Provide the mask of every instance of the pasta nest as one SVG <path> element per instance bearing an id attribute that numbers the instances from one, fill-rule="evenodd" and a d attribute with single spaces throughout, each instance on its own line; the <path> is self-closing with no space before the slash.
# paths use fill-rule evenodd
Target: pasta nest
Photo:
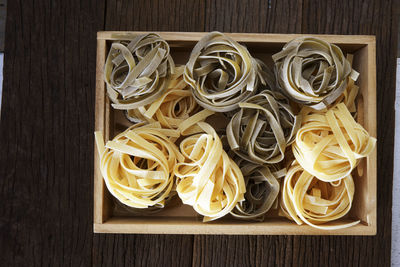
<path id="1" fill-rule="evenodd" d="M 176 146 L 170 139 L 179 137 L 179 133 L 175 130 L 162 129 L 159 123 L 145 125 L 143 124 L 137 124 L 129 128 L 104 145 L 102 134 L 96 131 L 96 139 L 97 145 L 101 158 L 101 171 L 106 185 L 111 194 L 124 204 L 132 208 L 164 207 L 165 201 L 169 196 L 175 184 L 174 179 L 173 169 L 176 163 L 183 160 L 183 157 Z"/>
<path id="2" fill-rule="evenodd" d="M 202 128 L 204 132 L 199 134 L 193 135 L 186 138 L 180 143 L 180 150 L 184 158 L 175 166 L 174 173 L 177 178 L 177 185 L 176 190 L 183 203 L 192 206 L 196 212 L 204 216 L 203 222 L 205 222 L 217 219 L 229 213 L 235 206 L 238 202 L 243 200 L 246 189 L 242 173 L 237 165 L 227 154 L 223 149 L 221 141 L 213 128 L 208 124 L 204 122 L 199 122 L 198 125 Z"/>
<path id="3" fill-rule="evenodd" d="M 318 110 L 324 109 L 331 104 L 342 94 L 346 87 L 348 77 L 357 81 L 358 73 L 352 69 L 350 62 L 346 58 L 340 48 L 335 45 L 314 37 L 301 37 L 293 40 L 286 44 L 281 51 L 272 56 L 275 63 L 275 70 L 277 83 L 283 92 L 294 101 L 311 107 Z"/>
<path id="4" fill-rule="evenodd" d="M 369 155 L 373 151 L 376 144 L 376 138 L 370 136 L 368 132 L 359 124 L 355 121 L 344 103 L 340 103 L 325 112 L 319 113 L 306 108 L 302 110 L 303 120 L 302 127 L 298 130 L 295 141 L 292 146 L 292 150 L 295 157 L 299 164 L 308 172 L 323 181 L 330 182 L 339 180 L 350 175 L 353 170 L 359 163 L 361 159 Z"/>
<path id="5" fill-rule="evenodd" d="M 252 58 L 248 50 L 237 42 L 223 34 L 219 32 L 213 32 L 204 36 L 196 45 L 192 51 L 188 62 L 185 67 L 184 76 L 185 81 L 191 86 L 194 98 L 203 107 L 210 110 L 218 112 L 224 112 L 231 111 L 237 108 L 239 103 L 245 100 L 256 92 L 259 82 L 266 84 L 262 72 L 262 67 L 256 59 Z"/>
<path id="6" fill-rule="evenodd" d="M 246 192 L 243 200 L 237 203 L 234 209 L 231 213 L 234 217 L 246 220 L 255 220 L 262 221 L 264 220 L 264 216 L 276 202 L 280 187 L 278 180 L 276 180 L 286 175 L 286 169 L 281 169 L 274 165 L 259 165 L 250 163 L 237 156 L 233 158 L 240 168 L 243 174 L 246 186 Z"/>
<path id="7" fill-rule="evenodd" d="M 107 92 L 109 97 L 113 103 L 112 106 L 116 109 L 128 110 L 138 108 L 153 102 L 163 94 L 167 86 L 169 76 L 174 73 L 174 63 L 170 54 L 170 49 L 168 43 L 155 33 L 148 33 L 150 34 L 139 35 L 129 42 L 124 41 L 112 43 L 111 48 L 107 57 L 104 69 L 104 78 L 107 85 Z"/>
<path id="8" fill-rule="evenodd" d="M 280 204 L 281 210 L 286 217 L 294 221 L 299 225 L 305 223 L 315 228 L 326 230 L 340 229 L 352 226 L 359 223 L 359 221 L 347 223 L 336 223 L 329 225 L 320 225 L 341 218 L 347 214 L 351 208 L 355 189 L 353 179 L 350 174 L 342 179 L 332 182 L 325 182 L 317 178 L 303 169 L 295 160 L 285 176 L 283 184 Z"/>
<path id="9" fill-rule="evenodd" d="M 211 111 L 202 109 L 193 98 L 190 88 L 183 79 L 183 73 L 184 67 L 180 66 L 176 68 L 175 73 L 171 78 L 166 91 L 154 102 L 143 107 L 131 110 L 128 110 L 127 115 L 132 122 L 142 121 L 146 121 L 151 123 L 155 122 L 159 122 L 163 128 L 177 129 L 184 135 L 188 135 L 194 131 L 187 131 L 187 129 L 194 130 L 192 126 L 215 113 Z M 197 128 L 196 127 L 197 131 L 202 131 Z"/>
<path id="10" fill-rule="evenodd" d="M 228 142 L 231 149 L 239 156 L 255 164 L 272 164 L 277 163 L 283 160 L 286 147 L 291 144 L 294 140 L 301 123 L 301 116 L 295 115 L 289 104 L 288 99 L 281 94 L 277 92 L 265 90 L 258 94 L 251 97 L 244 102 L 239 104 L 240 109 L 231 119 L 226 129 Z"/>

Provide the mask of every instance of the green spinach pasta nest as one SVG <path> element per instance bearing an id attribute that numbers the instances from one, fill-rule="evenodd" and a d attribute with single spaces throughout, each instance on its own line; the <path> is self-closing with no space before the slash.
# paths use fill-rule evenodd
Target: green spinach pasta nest
<path id="1" fill-rule="evenodd" d="M 335 45 L 314 37 L 302 37 L 293 40 L 286 44 L 281 51 L 272 56 L 275 63 L 275 70 L 278 87 L 289 97 L 295 102 L 306 105 L 318 110 L 324 109 L 331 104 L 342 94 L 346 87 L 347 83 L 347 79 L 349 76 L 354 80 L 358 78 L 358 73 L 352 69 L 350 62 L 348 61 L 339 47 Z"/>
<path id="2" fill-rule="evenodd" d="M 227 138 L 230 148 L 240 157 L 250 162 L 257 164 L 274 164 L 283 161 L 286 147 L 294 141 L 297 131 L 300 127 L 301 121 L 301 117 L 295 114 L 289 104 L 289 100 L 278 92 L 265 90 L 260 93 L 251 97 L 245 102 L 239 104 L 240 109 L 231 119 L 226 130 Z"/>
<path id="3" fill-rule="evenodd" d="M 135 109 L 151 103 L 160 97 L 166 89 L 169 75 L 174 73 L 174 63 L 170 54 L 170 49 L 168 43 L 155 33 L 140 35 L 129 42 L 125 41 L 115 42 L 112 45 L 106 60 L 104 71 L 104 78 L 107 85 L 107 92 L 114 108 L 124 110 Z"/>
<path id="4" fill-rule="evenodd" d="M 262 221 L 264 220 L 264 216 L 276 202 L 280 187 L 278 179 L 285 176 L 286 172 L 285 168 L 281 169 L 276 165 L 264 165 L 252 164 L 237 156 L 233 158 L 233 159 L 240 168 L 243 174 L 246 186 L 246 192 L 244 196 L 245 199 L 237 203 L 235 207 L 230 214 L 237 218 L 247 220 L 257 220 Z"/>
<path id="5" fill-rule="evenodd" d="M 256 59 L 252 58 L 248 50 L 242 45 L 219 32 L 213 32 L 204 36 L 196 45 L 192 51 L 188 62 L 185 67 L 184 76 L 185 81 L 191 86 L 193 95 L 196 101 L 203 107 L 210 110 L 218 112 L 224 112 L 231 111 L 238 108 L 238 104 L 244 101 L 249 97 L 255 94 L 259 83 L 266 84 L 262 74 L 262 67 Z"/>

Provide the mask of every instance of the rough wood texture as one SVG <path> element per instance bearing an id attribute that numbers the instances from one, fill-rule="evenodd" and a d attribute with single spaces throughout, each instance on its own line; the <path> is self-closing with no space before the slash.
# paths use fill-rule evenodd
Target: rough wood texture
<path id="1" fill-rule="evenodd" d="M 265 265 L 331 266 L 390 266 L 391 200 L 393 155 L 396 31 L 396 18 L 392 13 L 397 1 L 300 1 L 213 1 L 146 1 L 106 0 L 33 1 L 9 1 L 7 13 L 3 101 L 0 126 L 0 263 L 5 266 L 120 266 L 125 265 L 158 266 Z M 93 143 L 96 34 L 98 30 L 140 30 L 258 32 L 356 34 L 377 34 L 378 174 L 378 234 L 374 237 L 210 236 L 110 235 L 92 234 L 93 194 Z"/>

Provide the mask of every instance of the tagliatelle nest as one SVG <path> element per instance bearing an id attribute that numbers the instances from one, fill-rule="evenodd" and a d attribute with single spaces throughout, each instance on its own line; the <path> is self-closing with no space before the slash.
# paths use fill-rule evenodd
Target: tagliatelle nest
<path id="1" fill-rule="evenodd" d="M 243 174 L 246 186 L 246 192 L 244 196 L 245 199 L 237 203 L 234 209 L 231 213 L 234 217 L 246 220 L 252 220 L 263 221 L 265 215 L 273 205 L 277 199 L 280 187 L 279 183 L 277 179 L 285 176 L 286 169 L 278 169 L 278 167 L 274 165 L 260 165 L 247 162 L 239 157 L 235 156 L 234 160 L 240 168 Z"/>
<path id="2" fill-rule="evenodd" d="M 296 162 L 294 162 L 285 176 L 283 185 L 280 204 L 281 210 L 285 216 L 300 225 L 305 223 L 315 228 L 326 230 L 340 229 L 352 226 L 359 223 L 359 221 L 330 225 L 319 225 L 329 222 L 334 221 L 346 215 L 351 208 L 355 189 L 353 179 L 351 174 L 335 182 L 325 182 L 320 180 L 307 172 Z"/>
<path id="3" fill-rule="evenodd" d="M 104 72 L 104 78 L 107 85 L 107 92 L 109 97 L 113 103 L 112 106 L 116 109 L 128 110 L 138 108 L 148 104 L 159 98 L 165 91 L 167 84 L 169 75 L 174 73 L 174 64 L 170 52 L 168 43 L 155 33 L 150 33 L 138 36 L 129 42 L 122 41 L 112 43 L 105 65 Z"/>
<path id="4" fill-rule="evenodd" d="M 111 194 L 124 204 L 134 208 L 164 207 L 165 201 L 170 195 L 175 183 L 174 180 L 173 169 L 177 162 L 184 159 L 174 143 L 168 137 L 175 138 L 179 137 L 179 132 L 175 130 L 162 129 L 159 123 L 145 125 L 141 124 L 134 125 L 104 145 L 103 137 L 100 132 L 96 132 L 96 140 L 97 146 L 101 159 L 101 171 L 106 185 Z"/>
<path id="5" fill-rule="evenodd" d="M 376 144 L 376 138 L 370 136 L 364 128 L 354 120 L 349 111 L 344 103 L 340 103 L 326 112 L 314 112 L 309 108 L 304 108 L 301 113 L 303 117 L 302 127 L 298 130 L 296 139 L 292 146 L 293 153 L 296 159 L 299 163 L 306 171 L 324 181 L 329 182 L 338 180 L 350 175 L 361 159 L 369 155 L 373 150 Z"/>
<path id="6" fill-rule="evenodd" d="M 199 134 L 193 135 L 186 138 L 180 143 L 180 151 L 185 158 L 175 166 L 174 173 L 177 178 L 177 185 L 176 190 L 183 203 L 191 206 L 200 214 L 204 216 L 203 222 L 215 220 L 228 214 L 243 197 L 246 189 L 242 173 L 237 165 L 227 154 L 223 149 L 221 141 L 213 128 L 208 123 L 200 122 L 197 124 L 202 128 L 204 132 Z"/>
<path id="7" fill-rule="evenodd" d="M 185 82 L 182 77 L 184 66 L 180 66 L 175 69 L 175 73 L 169 81 L 167 90 L 154 102 L 143 107 L 131 110 L 128 110 L 127 115 L 132 122 L 141 121 L 147 121 L 151 123 L 155 122 L 159 122 L 163 128 L 178 129 L 184 135 L 192 133 L 185 130 L 189 128 L 192 130 L 191 126 L 213 114 L 214 112 L 202 109 L 193 98 L 190 88 Z"/>
<path id="8" fill-rule="evenodd" d="M 277 83 L 284 93 L 294 101 L 311 107 L 318 110 L 323 109 L 332 103 L 342 94 L 346 87 L 347 83 L 347 78 L 350 77 L 355 81 L 358 77 L 358 73 L 352 69 L 350 62 L 348 61 L 339 47 L 335 45 L 314 37 L 301 37 L 291 41 L 285 45 L 281 51 L 271 56 L 275 62 Z"/>
<path id="9" fill-rule="evenodd" d="M 185 80 L 192 88 L 193 96 L 200 105 L 207 109 L 218 112 L 224 112 L 231 111 L 237 108 L 239 103 L 245 100 L 256 92 L 259 82 L 265 84 L 261 69 L 262 67 L 250 54 L 246 48 L 224 34 L 217 32 L 213 32 L 204 36 L 195 46 L 186 65 L 184 75 Z"/>
<path id="10" fill-rule="evenodd" d="M 277 92 L 266 90 L 251 97 L 244 102 L 239 104 L 240 110 L 231 119 L 226 130 L 228 142 L 231 149 L 239 156 L 253 163 L 260 164 L 272 164 L 277 163 L 283 160 L 286 147 L 293 142 L 297 131 L 300 127 L 301 117 L 294 114 L 287 98 Z"/>

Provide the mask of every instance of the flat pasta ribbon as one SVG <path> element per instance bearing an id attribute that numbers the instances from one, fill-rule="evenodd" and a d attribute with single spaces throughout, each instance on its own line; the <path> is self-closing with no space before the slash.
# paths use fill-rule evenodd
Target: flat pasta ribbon
<path id="1" fill-rule="evenodd" d="M 215 220 L 222 217 L 230 212 L 238 202 L 243 200 L 246 189 L 243 176 L 239 168 L 223 149 L 221 141 L 213 128 L 208 124 L 204 122 L 197 123 L 204 131 L 204 133 L 193 135 L 186 138 L 180 143 L 180 150 L 185 159 L 177 164 L 174 169 L 174 173 L 177 178 L 177 184 L 176 191 L 184 204 L 191 205 L 200 214 L 204 216 L 203 222 Z"/>
<path id="2" fill-rule="evenodd" d="M 148 33 L 150 34 L 139 35 L 128 43 L 123 41 L 112 43 L 111 48 L 107 57 L 104 69 L 104 78 L 107 85 L 107 92 L 109 97 L 113 103 L 112 106 L 116 109 L 128 110 L 138 108 L 153 102 L 163 94 L 166 88 L 168 80 L 168 76 L 174 72 L 174 63 L 170 54 L 170 49 L 168 43 L 155 33 Z"/>
<path id="3" fill-rule="evenodd" d="M 147 121 L 151 123 L 156 121 L 160 122 L 161 126 L 165 128 L 178 129 L 182 134 L 186 135 L 192 133 L 185 131 L 198 122 L 203 120 L 214 113 L 214 112 L 207 110 L 202 110 L 202 109 L 193 98 L 190 88 L 185 82 L 182 75 L 184 70 L 184 66 L 180 66 L 175 69 L 175 73 L 171 78 L 166 91 L 154 102 L 143 107 L 131 110 L 128 110 L 128 119 L 133 122 L 142 121 Z M 198 127 L 196 131 L 202 131 Z"/>
<path id="4" fill-rule="evenodd" d="M 184 73 L 184 80 L 191 86 L 194 98 L 203 107 L 210 110 L 218 112 L 224 112 L 231 111 L 237 108 L 239 103 L 245 100 L 256 92 L 259 81 L 263 84 L 266 84 L 261 71 L 262 66 L 258 63 L 256 59 L 252 58 L 249 52 L 246 48 L 235 41 L 219 32 L 211 32 L 203 37 L 196 45 L 192 51 L 189 60 L 186 65 Z"/>
<path id="5" fill-rule="evenodd" d="M 334 221 L 346 215 L 351 208 L 355 189 L 353 179 L 350 174 L 342 179 L 332 182 L 323 182 L 306 171 L 296 162 L 294 162 L 285 176 L 283 185 L 280 204 L 283 214 L 288 218 L 295 221 L 299 225 L 305 223 L 315 228 L 323 230 L 333 230 L 345 228 L 358 224 L 359 220 L 349 223 L 335 223 L 332 225 L 319 225 L 329 222 Z"/>
<path id="6" fill-rule="evenodd" d="M 286 169 L 279 169 L 273 165 L 259 165 L 250 163 L 238 157 L 233 158 L 240 168 L 243 174 L 246 186 L 246 192 L 244 196 L 245 199 L 237 203 L 235 207 L 231 212 L 234 217 L 247 220 L 252 220 L 263 221 L 265 215 L 273 205 L 277 199 L 280 188 L 279 182 L 276 180 L 286 175 Z"/>
<path id="7" fill-rule="evenodd" d="M 286 147 L 292 143 L 301 124 L 301 116 L 295 115 L 289 104 L 288 99 L 281 94 L 277 92 L 266 90 L 251 97 L 244 102 L 239 104 L 241 109 L 231 118 L 226 130 L 228 142 L 231 149 L 239 156 L 251 162 L 258 164 L 272 164 L 277 163 L 283 160 Z"/>
<path id="8" fill-rule="evenodd" d="M 324 181 L 330 182 L 339 180 L 350 175 L 352 171 L 359 163 L 362 158 L 368 156 L 373 150 L 376 144 L 376 138 L 370 136 L 364 128 L 354 120 L 349 111 L 344 103 L 340 103 L 324 113 L 314 112 L 307 108 L 302 110 L 303 118 L 302 126 L 297 133 L 296 139 L 292 146 L 292 150 L 295 157 L 299 163 L 306 171 Z"/>
<path id="9" fill-rule="evenodd" d="M 107 187 L 111 194 L 121 202 L 129 207 L 140 208 L 164 207 L 165 200 L 169 197 L 174 186 L 174 180 L 173 169 L 176 163 L 183 160 L 183 157 L 176 146 L 168 137 L 176 138 L 180 135 L 176 130 L 162 129 L 159 123 L 147 124 L 149 125 L 138 124 L 129 128 L 104 145 L 103 137 L 100 131 L 95 133 L 97 147 L 101 157 L 100 164 L 101 172 Z"/>
<path id="10" fill-rule="evenodd" d="M 343 92 L 336 100 L 332 105 L 334 106 L 338 104 L 339 103 L 343 102 L 351 113 L 354 113 L 354 117 L 357 115 L 356 100 L 359 91 L 359 87 L 355 84 L 355 79 L 354 81 L 352 77 L 349 77 L 347 83 L 345 90 Z M 347 60 L 349 61 L 350 65 L 352 65 L 353 59 L 353 55 L 351 54 L 347 54 Z"/>
<path id="11" fill-rule="evenodd" d="M 350 62 L 346 59 L 339 47 L 315 37 L 301 37 L 293 40 L 286 44 L 281 51 L 272 56 L 275 63 L 276 80 L 283 92 L 294 101 L 311 107 L 318 110 L 323 109 L 334 102 L 345 90 L 347 83 L 347 78 L 350 76 L 354 81 L 357 80 L 358 73 L 352 69 Z"/>

